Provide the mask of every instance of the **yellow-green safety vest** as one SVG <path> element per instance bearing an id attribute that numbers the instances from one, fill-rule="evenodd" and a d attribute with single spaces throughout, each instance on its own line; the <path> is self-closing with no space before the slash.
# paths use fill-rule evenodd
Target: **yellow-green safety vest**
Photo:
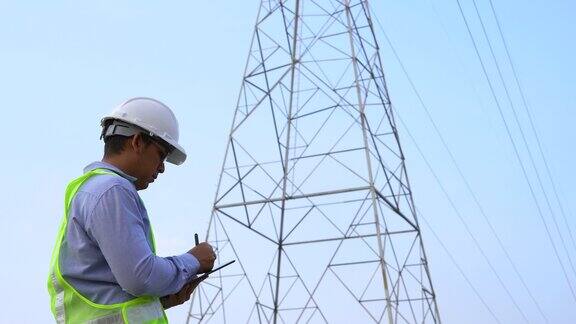
<path id="1" fill-rule="evenodd" d="M 53 251 L 50 266 L 50 272 L 48 280 L 48 290 L 50 295 L 52 312 L 58 323 L 92 323 L 96 324 L 111 323 L 148 323 L 153 324 L 168 323 L 166 315 L 158 297 L 146 296 L 138 297 L 128 301 L 121 303 L 107 305 L 94 303 L 80 293 L 67 281 L 63 277 L 60 270 L 59 259 L 61 245 L 66 234 L 69 212 L 72 200 L 79 189 L 85 182 L 93 176 L 106 174 L 119 175 L 102 169 L 95 169 L 73 180 L 68 184 L 65 194 L 65 213 L 59 231 L 55 247 Z M 152 249 L 155 254 L 155 245 L 152 233 Z"/>

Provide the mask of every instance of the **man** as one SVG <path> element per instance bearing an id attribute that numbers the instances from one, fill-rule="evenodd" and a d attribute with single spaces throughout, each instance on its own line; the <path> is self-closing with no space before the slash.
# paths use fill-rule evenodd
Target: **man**
<path id="1" fill-rule="evenodd" d="M 48 289 L 51 297 L 51 309 L 58 323 L 168 323 L 163 309 L 184 303 L 201 280 L 195 275 L 212 270 L 216 256 L 211 246 L 204 241 L 183 254 L 170 257 L 155 256 L 155 247 L 151 224 L 144 205 L 136 191 L 145 189 L 165 170 L 164 161 L 179 165 L 185 161 L 186 153 L 178 143 L 179 133 L 177 120 L 171 110 L 161 102 L 150 98 L 134 98 L 123 103 L 102 119 L 102 137 L 105 143 L 103 160 L 87 165 L 82 176 L 74 180 L 68 185 L 65 198 L 65 213 L 51 261 Z"/>

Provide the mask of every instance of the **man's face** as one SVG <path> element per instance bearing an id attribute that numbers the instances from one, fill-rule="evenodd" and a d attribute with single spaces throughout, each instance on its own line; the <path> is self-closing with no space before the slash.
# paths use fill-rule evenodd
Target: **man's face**
<path id="1" fill-rule="evenodd" d="M 164 165 L 164 161 L 168 154 L 168 149 L 155 140 L 153 138 L 152 142 L 144 145 L 139 156 L 136 174 L 133 175 L 139 179 L 135 183 L 137 191 L 138 190 L 146 189 L 150 183 L 154 182 L 159 173 L 163 173 L 165 169 Z"/>

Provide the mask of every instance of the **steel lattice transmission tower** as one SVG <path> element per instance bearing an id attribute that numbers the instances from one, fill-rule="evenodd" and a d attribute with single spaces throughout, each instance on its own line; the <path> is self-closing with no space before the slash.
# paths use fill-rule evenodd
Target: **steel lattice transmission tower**
<path id="1" fill-rule="evenodd" d="M 367 0 L 262 0 L 259 11 L 207 233 L 207 240 L 218 249 L 218 262 L 235 259 L 239 262 L 206 280 L 192 296 L 188 322 L 275 323 L 330 322 L 440 323 L 439 315 L 393 113 L 385 81 L 382 64 Z"/>

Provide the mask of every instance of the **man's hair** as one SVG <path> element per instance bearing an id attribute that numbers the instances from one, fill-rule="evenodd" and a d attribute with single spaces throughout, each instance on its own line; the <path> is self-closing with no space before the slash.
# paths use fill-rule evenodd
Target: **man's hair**
<path id="1" fill-rule="evenodd" d="M 104 147 L 104 156 L 108 157 L 116 155 L 122 153 L 127 142 L 131 140 L 133 136 L 128 137 L 120 135 L 113 135 L 104 139 L 105 144 Z M 154 140 L 148 135 L 140 132 L 143 141 L 147 146 Z"/>
<path id="2" fill-rule="evenodd" d="M 105 145 L 104 146 L 104 156 L 108 157 L 120 154 L 123 151 L 127 141 L 131 140 L 133 136 L 113 135 L 104 138 Z M 144 133 L 140 133 L 143 141 L 148 146 L 153 140 L 151 136 Z M 114 120 L 108 120 L 104 126 L 105 131 L 111 124 Z"/>

